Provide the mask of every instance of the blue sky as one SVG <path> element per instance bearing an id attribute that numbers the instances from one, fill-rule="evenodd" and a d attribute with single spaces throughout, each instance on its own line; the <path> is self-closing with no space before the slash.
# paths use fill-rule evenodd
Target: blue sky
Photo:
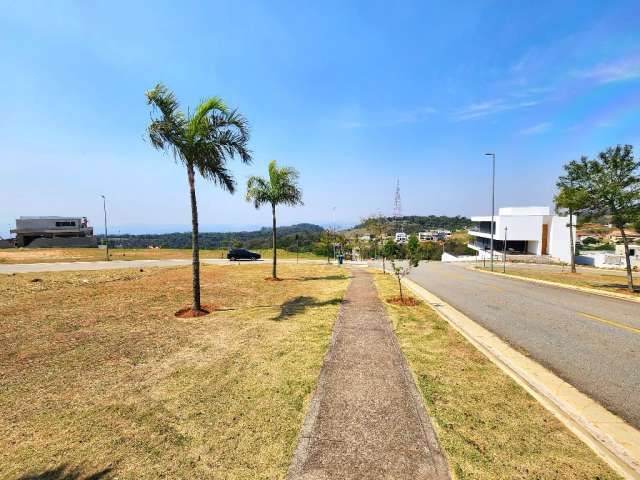
<path id="1" fill-rule="evenodd" d="M 243 199 L 247 175 L 264 174 L 270 158 L 300 170 L 306 206 L 279 210 L 280 224 L 302 222 L 350 224 L 371 213 L 391 213 L 396 179 L 400 180 L 404 214 L 488 214 L 490 210 L 490 171 L 487 151 L 497 152 L 496 206 L 551 205 L 556 179 L 564 162 L 620 142 L 640 145 L 640 3 L 636 1 L 582 2 L 422 2 L 161 2 L 0 2 L 0 86 L 3 113 L 0 117 L 0 235 L 5 235 L 18 215 L 84 215 L 101 228 L 101 192 L 108 196 L 111 225 L 123 232 L 186 230 L 190 220 L 186 172 L 143 139 L 150 114 L 143 93 L 159 81 L 174 90 L 185 109 L 207 96 L 218 95 L 245 114 L 251 123 L 254 163 L 250 167 L 232 163 L 239 189 L 233 197 L 200 180 L 197 184 L 201 222 L 207 230 L 269 225 L 269 209 L 256 210 Z"/>

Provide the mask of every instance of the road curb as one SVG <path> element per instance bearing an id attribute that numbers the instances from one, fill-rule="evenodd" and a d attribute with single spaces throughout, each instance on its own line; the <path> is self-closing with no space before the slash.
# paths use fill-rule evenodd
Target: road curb
<path id="1" fill-rule="evenodd" d="M 493 272 L 472 267 L 465 267 L 468 269 L 477 272 L 500 276 L 513 279 L 563 288 L 581 292 L 594 294 L 602 296 L 624 300 L 636 303 L 640 303 L 640 298 L 635 298 L 624 294 L 613 292 L 608 292 L 592 288 L 566 284 L 545 280 L 530 278 L 512 274 L 497 272 Z"/>
<path id="2" fill-rule="evenodd" d="M 427 302 L 434 310 L 473 345 L 520 385 L 618 473 L 628 479 L 640 480 L 640 432 L 551 372 L 511 347 L 497 336 L 475 322 L 427 290 L 405 277 L 403 281 L 407 288 Z"/>

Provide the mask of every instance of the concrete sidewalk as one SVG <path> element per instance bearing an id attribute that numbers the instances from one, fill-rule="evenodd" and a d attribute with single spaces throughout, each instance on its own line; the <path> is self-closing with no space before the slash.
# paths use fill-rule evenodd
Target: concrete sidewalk
<path id="1" fill-rule="evenodd" d="M 449 479 L 449 473 L 430 420 L 390 325 L 385 309 L 378 296 L 371 274 L 365 271 L 353 270 L 354 278 L 349 286 L 336 323 L 330 348 L 325 359 L 320 375 L 288 474 L 288 480 L 337 479 L 392 479 L 396 480 Z"/>

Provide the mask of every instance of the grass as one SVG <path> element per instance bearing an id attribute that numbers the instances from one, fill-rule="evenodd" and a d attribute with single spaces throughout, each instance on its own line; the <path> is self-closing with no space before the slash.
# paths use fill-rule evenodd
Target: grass
<path id="1" fill-rule="evenodd" d="M 19 248 L 17 249 L 0 249 L 0 264 L 35 263 L 89 261 L 100 261 L 105 260 L 105 250 L 94 248 Z M 110 259 L 116 260 L 178 259 L 191 259 L 191 249 L 110 249 Z M 213 249 L 211 250 L 200 250 L 201 259 L 211 259 L 226 258 L 227 249 Z M 287 259 L 296 259 L 296 253 L 278 249 L 278 258 Z M 323 260 L 327 257 L 320 257 L 308 252 L 302 252 L 298 257 L 302 259 L 314 259 Z M 261 254 L 263 258 L 272 258 L 272 249 L 251 249 Z"/>
<path id="2" fill-rule="evenodd" d="M 635 297 L 640 298 L 640 290 L 636 288 L 634 293 L 628 291 L 627 286 L 627 278 L 622 271 L 623 275 L 596 271 L 592 272 L 583 272 L 571 273 L 570 270 L 563 272 L 555 272 L 542 269 L 526 268 L 519 269 L 515 266 L 507 266 L 506 274 L 514 276 L 555 282 L 563 284 L 592 288 L 604 291 L 619 293 Z M 634 283 L 638 283 L 637 272 L 634 276 Z M 501 267 L 498 271 L 502 273 Z"/>
<path id="3" fill-rule="evenodd" d="M 0 459 L 0 478 L 18 478 L 27 474 L 56 479 L 56 472 L 65 471 L 85 476 L 100 472 L 122 479 L 161 478 L 272 479 L 285 477 L 310 394 L 313 390 L 348 279 L 342 270 L 332 266 L 280 265 L 281 282 L 266 282 L 270 265 L 246 265 L 240 268 L 202 266 L 202 301 L 224 309 L 202 318 L 176 319 L 173 312 L 190 303 L 190 271 L 189 267 L 29 274 L 0 276 Z"/>
<path id="4" fill-rule="evenodd" d="M 533 398 L 463 338 L 428 306 L 424 304 L 414 307 L 385 304 L 397 337 L 435 424 L 438 436 L 452 471 L 457 479 L 616 479 L 620 477 L 614 472 Z M 376 272 L 376 282 L 381 299 L 397 295 L 397 283 L 389 276 Z"/>

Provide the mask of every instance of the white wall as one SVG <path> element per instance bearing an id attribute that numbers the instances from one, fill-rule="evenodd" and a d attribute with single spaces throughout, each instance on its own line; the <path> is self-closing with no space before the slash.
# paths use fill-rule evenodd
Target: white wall
<path id="1" fill-rule="evenodd" d="M 469 262 L 476 261 L 479 257 L 467 255 L 457 257 L 448 253 L 444 252 L 443 253 L 441 261 L 444 262 L 462 262 L 466 261 Z M 490 255 L 488 255 L 489 259 Z"/>
<path id="2" fill-rule="evenodd" d="M 496 226 L 495 238 L 504 239 L 504 228 L 507 227 L 507 240 L 541 240 L 543 216 L 527 216 L 517 215 L 509 216 L 499 216 Z"/>
<path id="3" fill-rule="evenodd" d="M 548 249 L 549 255 L 564 262 L 570 263 L 571 259 L 570 231 L 568 226 L 569 220 L 568 216 L 554 216 L 550 218 L 549 226 Z M 575 240 L 575 226 L 574 229 L 574 242 Z"/>

